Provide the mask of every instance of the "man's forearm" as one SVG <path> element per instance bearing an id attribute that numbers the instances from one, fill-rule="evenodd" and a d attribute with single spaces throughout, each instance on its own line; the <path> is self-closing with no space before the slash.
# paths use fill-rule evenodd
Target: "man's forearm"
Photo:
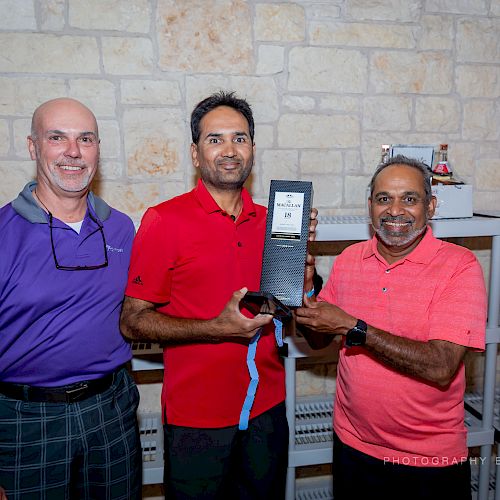
<path id="1" fill-rule="evenodd" d="M 445 341 L 435 341 L 423 342 L 397 336 L 369 326 L 364 347 L 382 362 L 400 372 L 427 380 L 442 386 L 447 385 L 455 374 L 456 370 L 466 351 L 465 347 Z"/>
<path id="2" fill-rule="evenodd" d="M 154 342 L 164 344 L 178 344 L 198 342 L 205 343 L 213 343 L 222 341 L 222 336 L 217 327 L 217 323 L 216 319 L 206 320 L 178 318 L 168 316 L 151 309 L 147 309 L 122 316 L 121 327 L 124 336 L 131 340 Z"/>

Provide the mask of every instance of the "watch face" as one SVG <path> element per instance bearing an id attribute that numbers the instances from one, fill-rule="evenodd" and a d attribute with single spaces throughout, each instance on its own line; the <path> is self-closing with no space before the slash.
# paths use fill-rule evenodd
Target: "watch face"
<path id="1" fill-rule="evenodd" d="M 347 347 L 360 346 L 364 345 L 366 340 L 366 333 L 364 330 L 360 329 L 356 326 L 348 332 L 346 336 L 346 340 L 345 344 Z"/>

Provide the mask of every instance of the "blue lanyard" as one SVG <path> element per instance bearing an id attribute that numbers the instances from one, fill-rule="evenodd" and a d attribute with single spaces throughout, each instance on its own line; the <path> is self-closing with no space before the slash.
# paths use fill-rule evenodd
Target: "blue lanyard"
<path id="1" fill-rule="evenodd" d="M 247 365 L 250 377 L 250 381 L 248 387 L 247 392 L 240 415 L 239 424 L 239 430 L 247 430 L 248 426 L 251 409 L 253 405 L 259 381 L 259 374 L 255 362 L 255 358 L 258 342 L 260 338 L 262 329 L 259 329 L 255 336 L 252 338 L 248 347 L 247 356 Z M 279 347 L 283 346 L 282 327 L 282 322 L 276 318 L 273 319 L 275 326 L 275 334 L 276 342 Z"/>

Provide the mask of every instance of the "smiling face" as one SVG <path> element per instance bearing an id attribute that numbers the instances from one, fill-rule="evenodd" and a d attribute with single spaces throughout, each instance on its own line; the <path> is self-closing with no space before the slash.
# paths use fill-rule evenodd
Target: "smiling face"
<path id="1" fill-rule="evenodd" d="M 426 228 L 428 220 L 434 214 L 436 199 L 432 198 L 428 205 L 425 199 L 424 179 L 421 172 L 415 168 L 405 165 L 394 164 L 389 166 L 381 171 L 376 178 L 372 195 L 369 201 L 370 214 L 373 226 L 379 241 L 378 247 L 380 252 L 386 259 L 390 263 L 397 261 L 412 251 L 418 244 L 422 238 Z"/>
<path id="2" fill-rule="evenodd" d="M 192 144 L 191 148 L 192 160 L 193 165 L 200 170 L 201 178 L 209 190 L 212 188 L 219 191 L 236 190 L 240 189 L 249 175 L 253 166 L 255 147 L 250 137 L 249 126 L 247 120 L 239 111 L 227 106 L 219 106 L 206 114 L 200 121 L 200 136 L 198 144 Z"/>
<path id="3" fill-rule="evenodd" d="M 37 179 L 39 184 L 60 196 L 78 193 L 87 189 L 97 170 L 99 159 L 99 144 L 97 124 L 94 116 L 90 110 L 77 101 L 70 99 L 55 99 L 44 104 L 37 109 L 34 115 L 32 135 L 28 137 L 28 146 L 31 157 L 37 163 Z"/>

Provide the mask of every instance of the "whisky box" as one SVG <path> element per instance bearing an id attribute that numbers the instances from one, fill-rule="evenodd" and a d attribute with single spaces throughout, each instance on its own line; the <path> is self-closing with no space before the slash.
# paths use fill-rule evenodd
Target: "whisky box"
<path id="1" fill-rule="evenodd" d="M 298 307 L 302 306 L 305 267 L 310 221 L 310 213 L 313 195 L 313 187 L 310 181 L 271 180 L 267 218 L 260 291 L 270 293 L 286 306 L 293 307 Z"/>

